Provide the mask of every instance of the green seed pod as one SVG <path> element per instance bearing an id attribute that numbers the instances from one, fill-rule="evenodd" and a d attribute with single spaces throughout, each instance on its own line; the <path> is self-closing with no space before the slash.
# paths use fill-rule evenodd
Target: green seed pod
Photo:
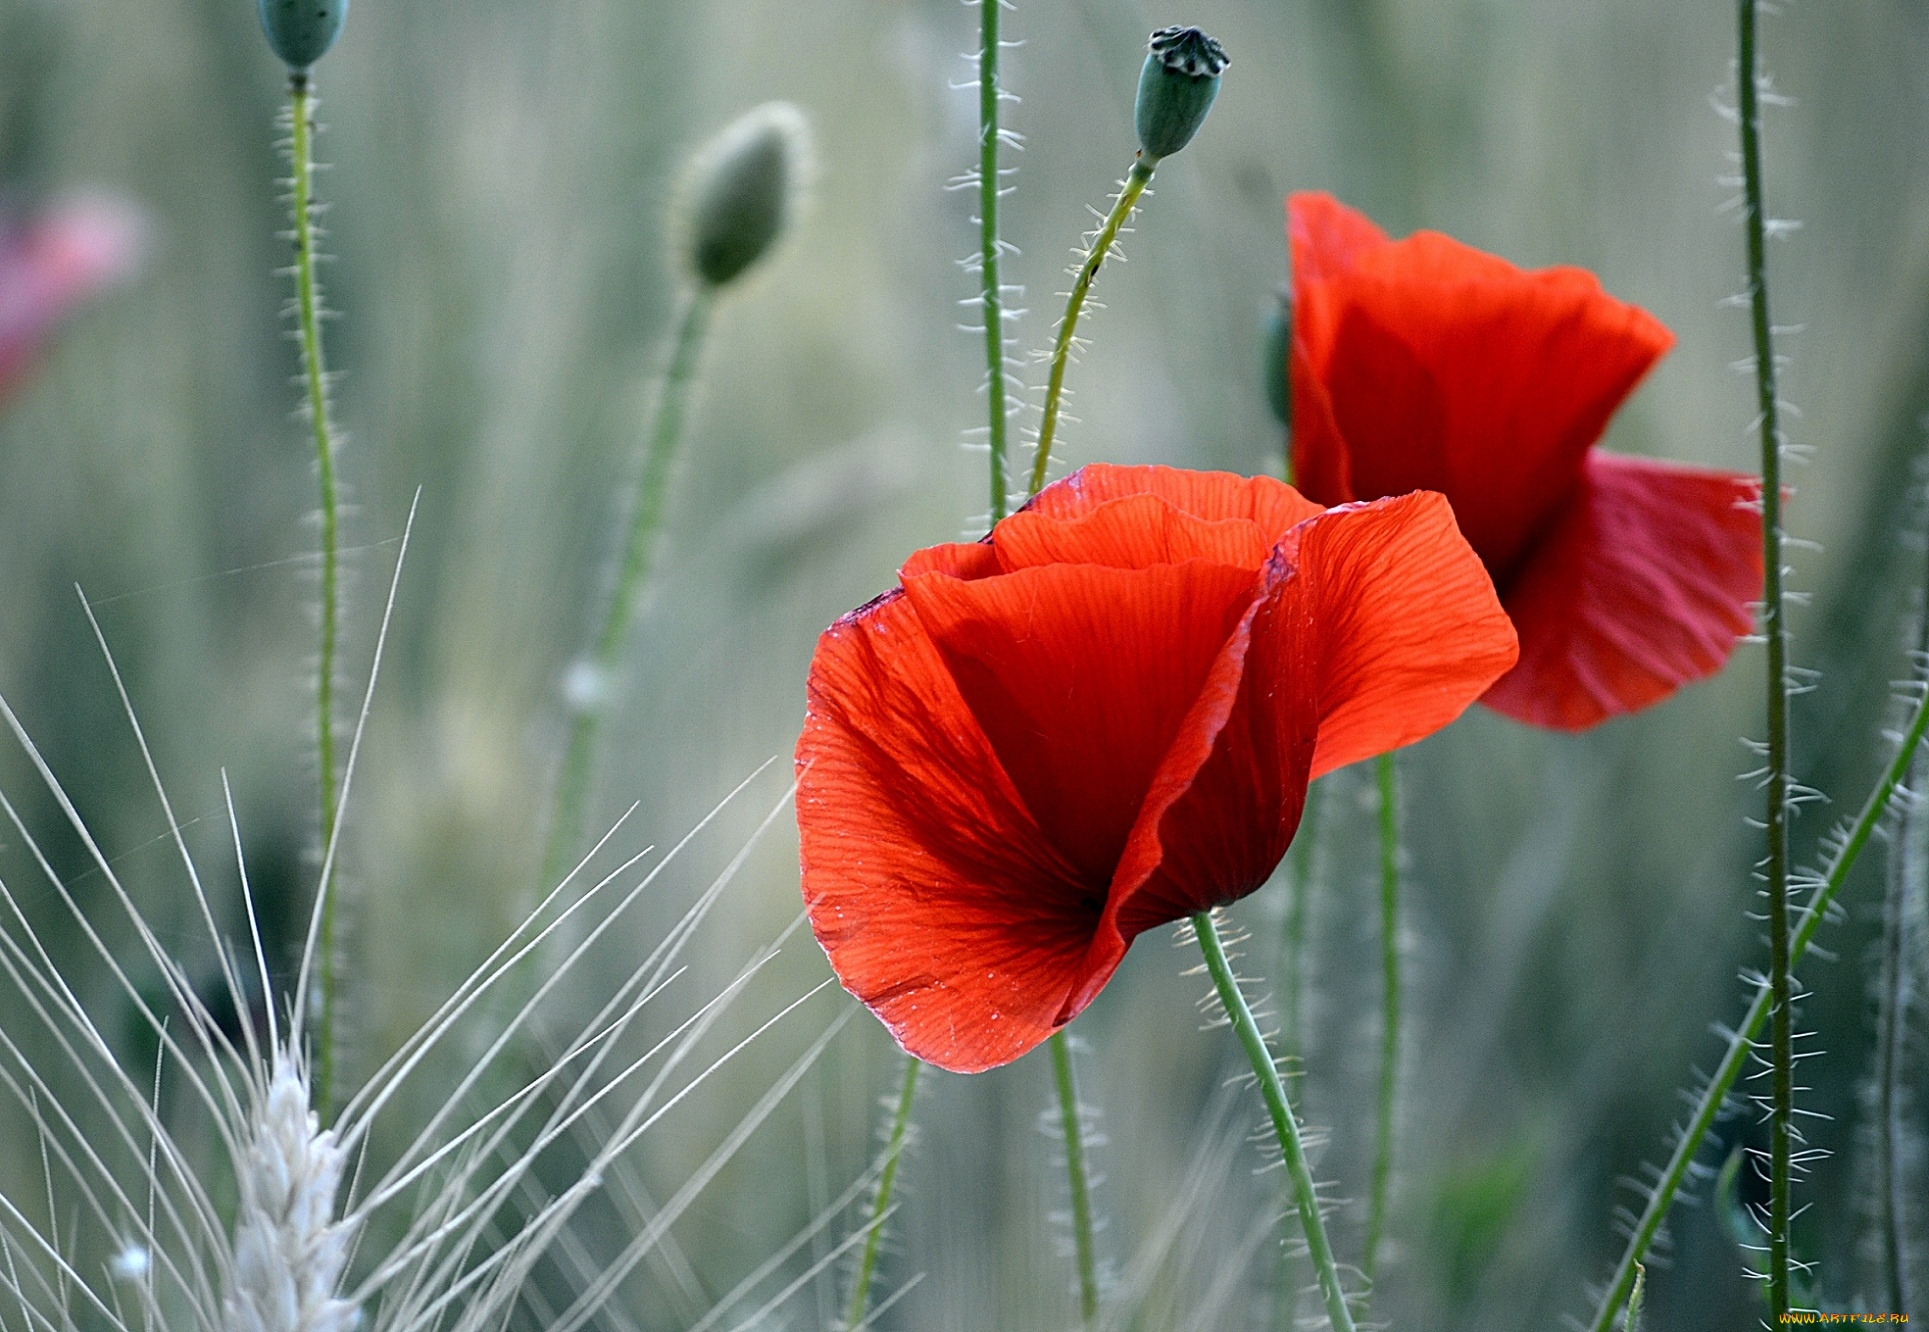
<path id="1" fill-rule="evenodd" d="M 259 16 L 270 46 L 293 72 L 305 71 L 330 49 L 341 31 L 350 0 L 258 0 Z"/>
<path id="2" fill-rule="evenodd" d="M 1292 303 L 1290 288 L 1283 286 L 1279 289 L 1277 301 L 1266 316 L 1263 340 L 1262 380 L 1268 403 L 1274 415 L 1281 424 L 1291 426 L 1290 355 L 1291 351 Z"/>
<path id="3" fill-rule="evenodd" d="M 672 223 L 673 241 L 681 265 L 699 285 L 714 289 L 729 285 L 756 263 L 775 245 L 797 212 L 812 164 L 809 127 L 800 109 L 787 102 L 769 102 L 744 113 L 700 148 L 689 164 L 677 194 Z"/>
<path id="4" fill-rule="evenodd" d="M 1230 61 L 1219 43 L 1192 26 L 1163 28 L 1150 35 L 1148 56 L 1141 72 L 1134 118 L 1144 158 L 1152 163 L 1183 148 L 1197 132 L 1217 96 L 1220 77 Z"/>

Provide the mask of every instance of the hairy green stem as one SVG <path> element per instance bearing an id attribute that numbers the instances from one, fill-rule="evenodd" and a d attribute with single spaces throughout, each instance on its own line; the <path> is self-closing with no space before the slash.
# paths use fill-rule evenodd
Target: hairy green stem
<path id="1" fill-rule="evenodd" d="M 1401 1017 L 1402 981 L 1398 933 L 1400 884 L 1397 773 L 1392 753 L 1379 755 L 1376 765 L 1379 812 L 1383 986 L 1383 1024 L 1374 1159 L 1372 1168 L 1367 1225 L 1362 1269 L 1369 1282 L 1375 1280 L 1379 1247 L 1384 1234 L 1392 1168 Z"/>
<path id="2" fill-rule="evenodd" d="M 1061 409 L 1065 373 L 1078 321 L 1086 304 L 1094 278 L 1153 175 L 1155 167 L 1141 158 L 1135 160 L 1107 218 L 1086 254 L 1075 279 L 1055 342 L 1029 489 L 1034 496 L 1044 486 L 1052 443 Z"/>
<path id="3" fill-rule="evenodd" d="M 1338 1274 L 1309 1163 L 1276 1064 L 1234 974 L 1210 912 L 1198 912 L 1190 917 L 1209 971 L 1227 1015 L 1247 1055 L 1269 1113 L 1293 1189 L 1295 1202 L 1319 1288 L 1334 1332 L 1354 1332 L 1355 1325 Z"/>
<path id="4" fill-rule="evenodd" d="M 324 864 L 335 836 L 337 794 L 333 698 L 339 610 L 339 513 L 320 321 L 322 312 L 315 249 L 313 182 L 314 96 L 306 72 L 293 72 L 289 81 L 291 129 L 291 209 L 294 223 L 296 308 L 305 386 L 305 405 L 315 451 L 320 504 L 320 594 L 316 716 L 319 780 L 319 834 Z M 334 1048 L 337 977 L 337 897 L 324 882 L 316 890 L 324 895 L 318 945 L 317 1003 L 314 1090 L 317 1106 L 326 1118 L 330 1106 L 335 1069 Z"/>
<path id="5" fill-rule="evenodd" d="M 1094 1325 L 1098 1310 L 1098 1289 L 1089 1179 L 1085 1161 L 1082 1122 L 1068 1037 L 1062 1028 L 1049 1039 L 1064 1142 L 1078 1275 L 1081 1319 L 1087 1327 Z"/>
<path id="6" fill-rule="evenodd" d="M 1756 0 L 1738 0 L 1738 119 L 1744 183 L 1744 214 L 1762 462 L 1763 630 L 1767 648 L 1767 752 L 1764 871 L 1770 948 L 1769 990 L 1772 1007 L 1770 1125 L 1770 1202 L 1768 1284 L 1771 1322 L 1779 1322 L 1789 1308 L 1789 1265 L 1793 1115 L 1793 1053 L 1787 826 L 1789 788 L 1787 650 L 1782 560 L 1780 446 L 1776 378 L 1766 274 L 1764 209 L 1759 127 Z"/>
<path id="7" fill-rule="evenodd" d="M 1006 472 L 1008 413 L 1005 359 L 1004 310 L 1000 280 L 1000 243 L 998 232 L 999 173 L 998 165 L 1000 84 L 999 79 L 1000 19 L 1003 0 L 977 0 L 981 11 L 981 47 L 979 57 L 980 160 L 979 175 L 980 269 L 989 409 L 988 438 L 990 458 L 990 521 L 994 525 L 1006 515 L 1008 482 Z"/>
<path id="8" fill-rule="evenodd" d="M 575 713 L 559 778 L 542 879 L 545 888 L 552 887 L 572 863 L 578 851 L 602 712 L 637 608 L 653 568 L 662 518 L 715 299 L 713 290 L 702 288 L 685 293 L 646 439 L 646 449 L 630 511 L 630 523 L 615 586 L 594 641 L 585 698 L 573 701 Z"/>
<path id="9" fill-rule="evenodd" d="M 1286 859 L 1288 897 L 1282 935 L 1278 1003 L 1280 1011 L 1280 1040 L 1287 1059 L 1300 1058 L 1304 1050 L 1305 957 L 1316 869 L 1316 851 L 1319 832 L 1320 794 L 1326 783 L 1317 781 L 1309 784 L 1296 835 Z M 1286 1332 L 1297 1327 L 1299 1275 L 1299 1260 L 1286 1246 L 1281 1246 L 1277 1264 L 1274 1326 Z"/>
<path id="10" fill-rule="evenodd" d="M 1756 1039 L 1767 1022 L 1774 998 L 1770 987 L 1760 987 L 1702 1093 L 1634 1228 L 1587 1332 L 1610 1332 L 1616 1315 L 1628 1298 L 1637 1272 L 1684 1181 L 1700 1145 L 1717 1118 L 1727 1096 L 1754 1051 Z M 1915 709 L 1895 756 L 1866 800 L 1828 870 L 1803 909 L 1788 945 L 1791 965 L 1800 963 L 1854 864 L 1866 846 L 1905 775 L 1929 724 L 1929 696 L 1927 692 Z"/>
<path id="11" fill-rule="evenodd" d="M 909 1127 L 921 1063 L 916 1057 L 907 1055 L 904 1075 L 878 1182 L 866 1228 L 866 1237 L 854 1281 L 848 1313 L 844 1326 L 846 1332 L 856 1332 L 863 1326 L 869 1295 L 898 1168 Z"/>

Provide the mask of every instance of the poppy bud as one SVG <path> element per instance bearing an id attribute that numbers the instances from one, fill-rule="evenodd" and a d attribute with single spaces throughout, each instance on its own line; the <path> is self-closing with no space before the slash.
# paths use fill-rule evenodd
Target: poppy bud
<path id="1" fill-rule="evenodd" d="M 699 285 L 716 289 L 733 282 L 767 253 L 792 219 L 809 170 L 810 138 L 807 122 L 799 108 L 788 102 L 769 102 L 746 112 L 699 149 L 685 173 L 673 220 L 679 260 Z"/>
<path id="2" fill-rule="evenodd" d="M 350 0 L 258 0 L 259 16 L 270 47 L 294 72 L 305 71 L 332 47 L 344 23 Z"/>
<path id="3" fill-rule="evenodd" d="M 1216 98 L 1220 77 L 1230 61 L 1219 43 L 1196 28 L 1173 26 L 1155 31 L 1150 37 L 1148 54 L 1140 78 L 1134 119 L 1144 157 L 1152 162 L 1183 149 L 1198 130 Z"/>
<path id="4" fill-rule="evenodd" d="M 1266 315 L 1263 340 L 1262 382 L 1270 408 L 1281 425 L 1291 425 L 1291 390 L 1289 370 L 1293 307 L 1290 287 L 1282 285 L 1277 294 L 1277 300 Z"/>

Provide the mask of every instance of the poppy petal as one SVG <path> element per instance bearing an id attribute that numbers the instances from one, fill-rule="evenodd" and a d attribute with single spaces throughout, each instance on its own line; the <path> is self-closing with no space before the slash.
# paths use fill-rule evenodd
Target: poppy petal
<path id="1" fill-rule="evenodd" d="M 900 578 L 908 578 L 927 573 L 941 573 L 964 579 L 973 579 L 991 576 L 1003 571 L 996 552 L 988 539 L 975 542 L 943 544 L 915 551 L 900 569 Z"/>
<path id="2" fill-rule="evenodd" d="M 1749 476 L 1595 452 L 1588 457 L 1584 486 L 1563 511 L 1504 600 L 1520 634 L 1521 660 L 1482 700 L 1517 720 L 1560 729 L 1578 729 L 1661 700 L 1682 684 L 1705 677 L 1722 667 L 1738 638 L 1750 631 L 1763 577 L 1758 479 Z"/>
<path id="3" fill-rule="evenodd" d="M 1105 908 L 1122 938 L 1252 892 L 1271 874 L 1296 832 L 1309 779 L 1333 768 L 1423 738 L 1462 713 L 1515 660 L 1514 634 L 1481 564 L 1455 528 L 1450 508 L 1438 494 L 1417 494 L 1332 510 L 1301 525 L 1284 539 L 1267 567 L 1265 588 L 1230 636 L 1147 794 Z"/>
<path id="4" fill-rule="evenodd" d="M 1258 524 L 1267 535 L 1269 545 L 1301 521 L 1321 511 L 1321 507 L 1278 479 L 1154 466 L 1125 466 L 1092 464 L 1043 489 L 1020 512 L 1054 518 L 1076 518 L 1112 500 L 1138 495 L 1155 495 L 1183 513 L 1207 520 L 1247 519 Z"/>
<path id="5" fill-rule="evenodd" d="M 1350 270 L 1361 257 L 1393 244 L 1370 219 L 1324 192 L 1301 192 L 1290 196 L 1287 202 L 1287 224 L 1292 247 L 1293 272 L 1296 283 L 1318 282 L 1339 276 Z"/>
<path id="6" fill-rule="evenodd" d="M 1322 239 L 1338 230 L 1328 214 L 1341 207 L 1327 199 L 1302 226 L 1298 196 L 1291 203 L 1295 271 L 1316 275 L 1296 280 L 1293 358 L 1295 473 L 1310 494 L 1329 503 L 1431 488 L 1449 496 L 1463 532 L 1504 587 L 1523 553 L 1579 483 L 1582 461 L 1620 403 L 1672 344 L 1672 335 L 1647 312 L 1609 296 L 1590 272 L 1569 266 L 1529 272 L 1438 233 L 1421 232 L 1401 241 L 1333 256 L 1321 252 Z"/>
<path id="7" fill-rule="evenodd" d="M 1254 596 L 1258 572 L 1197 560 L 1136 570 L 1073 563 L 1023 568 L 996 579 L 968 582 L 935 574 L 905 580 L 905 592 L 1012 783 L 1046 837 L 1080 873 L 1095 902 L 1103 898 L 1149 784 L 1201 689 L 1214 658 Z"/>
<path id="8" fill-rule="evenodd" d="M 1015 514 L 1000 524 L 992 539 L 1002 565 L 1008 570 L 1047 564 L 1084 563 L 1123 569 L 1138 569 L 1199 559 L 1256 572 L 1265 561 L 1278 534 L 1268 534 L 1257 522 L 1242 518 L 1212 520 L 1187 514 L 1156 495 L 1138 494 L 1107 501 L 1078 516 L 1063 518 L 1028 511 Z"/>
<path id="9" fill-rule="evenodd" d="M 813 929 L 845 988 L 875 1011 L 908 1053 L 954 1071 L 971 1072 L 1009 1062 L 1050 1035 L 1070 988 L 1088 968 L 1098 908 L 1072 869 L 1040 834 L 904 595 L 891 593 L 837 622 L 820 638 L 810 675 L 808 710 L 796 753 L 803 890 Z"/>
<path id="10" fill-rule="evenodd" d="M 1310 775 L 1315 778 L 1342 766 L 1415 742 L 1448 724 L 1514 664 L 1517 654 L 1515 633 L 1482 565 L 1459 532 L 1446 498 L 1428 491 L 1329 511 L 1296 529 L 1297 547 L 1275 558 L 1292 560 L 1294 574 L 1277 592 L 1281 605 L 1275 624 L 1305 640 L 1295 651 L 1317 652 L 1321 720 Z"/>

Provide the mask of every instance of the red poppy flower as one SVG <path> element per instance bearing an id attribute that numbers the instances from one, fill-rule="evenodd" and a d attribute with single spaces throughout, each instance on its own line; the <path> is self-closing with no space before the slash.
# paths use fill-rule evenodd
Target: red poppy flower
<path id="1" fill-rule="evenodd" d="M 1295 480 L 1308 496 L 1329 504 L 1429 488 L 1447 495 L 1462 531 L 1485 563 L 1520 636 L 1520 662 L 1482 700 L 1519 721 L 1576 730 L 1653 703 L 1720 668 L 1751 623 L 1762 577 L 1758 479 L 1749 476 L 1593 451 L 1613 411 L 1672 344 L 1672 335 L 1648 313 L 1605 294 L 1594 275 L 1570 266 L 1529 272 L 1430 231 L 1393 243 L 1366 218 L 1322 194 L 1297 194 L 1287 202 L 1294 280 L 1291 380 Z"/>
<path id="2" fill-rule="evenodd" d="M 1256 890 L 1284 854 L 1296 828 L 1310 778 L 1423 737 L 1451 721 L 1514 662 L 1514 633 L 1442 497 L 1423 493 L 1326 511 L 1276 480 L 1164 469 L 1090 466 L 1047 488 L 982 541 L 921 550 L 902 567 L 899 586 L 836 622 L 820 638 L 809 676 L 807 716 L 796 754 L 804 898 L 814 931 L 844 985 L 878 1014 L 909 1053 L 955 1071 L 977 1071 L 1014 1060 L 1078 1014 L 1107 982 L 1136 934 Z"/>
<path id="3" fill-rule="evenodd" d="M 7 397 L 52 329 L 73 307 L 104 284 L 130 271 L 139 250 L 139 220 L 127 205 L 104 199 L 72 202 L 25 223 L 17 223 L 0 214 L 0 401 Z"/>

